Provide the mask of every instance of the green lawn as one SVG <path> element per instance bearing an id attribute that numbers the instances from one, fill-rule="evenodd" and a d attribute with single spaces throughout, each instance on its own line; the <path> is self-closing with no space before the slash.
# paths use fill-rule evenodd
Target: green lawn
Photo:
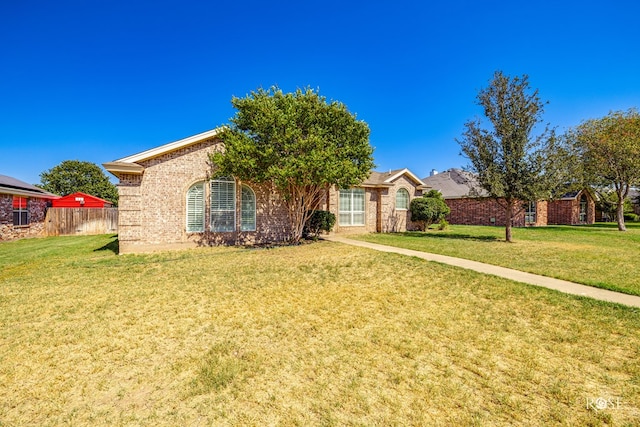
<path id="1" fill-rule="evenodd" d="M 46 238 L 0 243 L 0 425 L 233 425 L 476 426 L 498 425 L 633 426 L 640 422 L 640 310 L 568 295 L 413 258 L 327 242 L 271 249 L 209 248 L 155 254 L 117 256 L 114 236 Z M 595 402 L 611 402 L 599 409 Z"/>
<path id="2" fill-rule="evenodd" d="M 576 282 L 635 295 L 640 295 L 640 274 L 637 267 L 640 262 L 640 224 L 627 224 L 628 232 L 619 232 L 614 224 L 597 224 L 593 226 L 561 226 L 514 228 L 514 243 L 504 242 L 504 227 L 468 226 L 454 225 L 444 231 L 430 230 L 424 233 L 416 232 L 385 234 L 368 234 L 354 237 L 362 240 L 399 247 L 469 259 Z"/>

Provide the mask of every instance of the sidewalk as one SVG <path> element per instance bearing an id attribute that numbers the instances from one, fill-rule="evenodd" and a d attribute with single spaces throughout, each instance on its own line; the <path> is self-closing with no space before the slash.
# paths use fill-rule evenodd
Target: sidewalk
<path id="1" fill-rule="evenodd" d="M 455 266 L 528 284 L 547 288 L 570 294 L 588 297 L 599 300 L 617 303 L 633 307 L 640 307 L 640 297 L 579 284 L 567 281 L 520 271 L 507 268 L 464 259 L 401 248 L 360 241 L 341 236 L 332 235 L 323 237 L 325 240 L 382 251 L 417 257 L 427 260 Z"/>

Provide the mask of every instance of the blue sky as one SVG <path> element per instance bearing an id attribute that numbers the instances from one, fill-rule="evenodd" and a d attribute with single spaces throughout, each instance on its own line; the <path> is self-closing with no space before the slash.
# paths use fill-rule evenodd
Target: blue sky
<path id="1" fill-rule="evenodd" d="M 478 90 L 486 86 L 496 69 L 512 76 L 528 74 L 531 86 L 538 89 L 542 99 L 549 101 L 543 119 L 562 131 L 587 119 L 606 115 L 609 111 L 640 107 L 640 3 L 633 1 L 549 1 L 527 2 L 499 1 L 306 1 L 95 1 L 4 0 L 0 14 L 0 172 L 37 185 L 40 173 L 66 160 L 83 160 L 101 164 L 226 124 L 234 112 L 229 102 L 232 96 L 242 97 L 257 88 L 277 85 L 285 91 L 311 86 L 329 99 L 341 101 L 371 128 L 371 139 L 378 171 L 407 167 L 422 178 L 432 169 L 442 170 L 467 164 L 455 140 L 461 135 L 465 121 L 483 114 L 474 101 Z"/>

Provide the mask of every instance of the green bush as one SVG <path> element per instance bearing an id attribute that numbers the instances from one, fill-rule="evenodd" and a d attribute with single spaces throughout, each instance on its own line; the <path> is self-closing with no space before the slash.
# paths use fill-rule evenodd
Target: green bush
<path id="1" fill-rule="evenodd" d="M 303 236 L 306 238 L 312 238 L 317 239 L 322 232 L 330 232 L 336 221 L 336 216 L 332 212 L 321 210 L 315 210 L 308 218 L 303 231 Z"/>
<path id="2" fill-rule="evenodd" d="M 448 221 L 446 219 L 442 218 L 439 223 L 438 226 L 438 230 L 442 231 L 447 229 L 449 225 Z"/>
<path id="3" fill-rule="evenodd" d="M 410 208 L 411 216 L 411 220 L 418 223 L 422 231 L 424 231 L 432 224 L 443 219 L 446 215 L 450 213 L 450 209 L 446 204 L 440 193 L 436 190 L 432 190 L 421 198 L 417 198 L 411 201 Z"/>
<path id="4" fill-rule="evenodd" d="M 626 212 L 628 213 L 624 213 L 624 220 L 627 221 L 638 222 L 640 218 L 637 214 L 630 212 Z"/>

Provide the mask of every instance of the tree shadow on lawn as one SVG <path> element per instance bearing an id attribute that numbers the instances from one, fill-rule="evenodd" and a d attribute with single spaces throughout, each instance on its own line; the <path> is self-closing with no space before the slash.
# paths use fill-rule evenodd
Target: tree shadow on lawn
<path id="1" fill-rule="evenodd" d="M 438 233 L 422 232 L 403 232 L 402 235 L 410 237 L 428 238 L 437 239 L 467 240 L 478 241 L 497 241 L 504 240 L 494 236 L 481 236 L 459 233 L 450 233 L 442 234 Z"/>
<path id="2" fill-rule="evenodd" d="M 94 252 L 103 251 L 111 251 L 118 256 L 119 252 L 119 245 L 118 234 L 111 236 L 111 241 L 105 245 L 99 248 L 95 249 L 94 248 Z"/>
<path id="3" fill-rule="evenodd" d="M 596 223 L 587 225 L 579 226 L 581 227 L 592 228 L 605 229 L 609 229 L 613 230 L 618 231 L 617 223 L 613 222 L 598 222 Z M 625 221 L 625 226 L 629 229 L 640 229 L 640 222 Z"/>

